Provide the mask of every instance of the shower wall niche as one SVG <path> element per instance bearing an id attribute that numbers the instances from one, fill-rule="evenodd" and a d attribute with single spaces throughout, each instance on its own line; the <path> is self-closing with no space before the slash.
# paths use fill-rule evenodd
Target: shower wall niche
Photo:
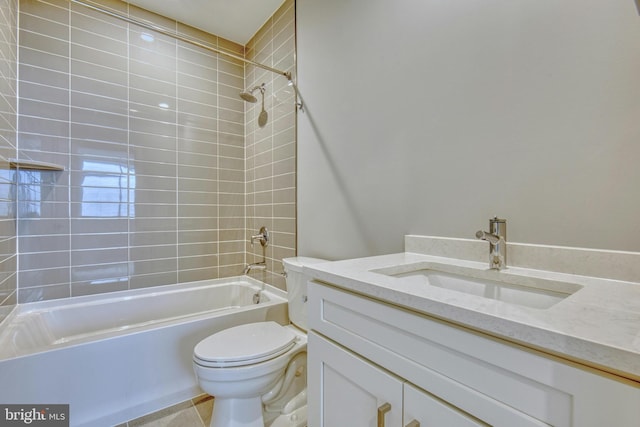
<path id="1" fill-rule="evenodd" d="M 66 169 L 61 172 L 21 172 L 18 185 L 19 303 L 239 275 L 246 261 L 245 178 L 245 106 L 238 94 L 245 86 L 245 64 L 66 1 L 20 1 L 19 89 L 18 154 L 21 158 L 59 164 Z M 100 2 L 105 6 L 132 17 L 195 39 L 214 48 L 243 56 L 245 47 L 116 0 Z"/>

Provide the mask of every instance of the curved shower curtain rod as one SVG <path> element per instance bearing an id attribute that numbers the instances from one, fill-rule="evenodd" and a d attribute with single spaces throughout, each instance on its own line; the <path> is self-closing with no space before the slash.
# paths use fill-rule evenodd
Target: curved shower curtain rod
<path id="1" fill-rule="evenodd" d="M 154 31 L 181 41 L 185 42 L 221 55 L 241 61 L 280 75 L 284 76 L 294 88 L 296 92 L 296 96 L 298 96 L 297 89 L 293 81 L 291 72 L 279 70 L 257 62 L 252 61 L 234 54 L 216 49 L 199 42 L 179 35 L 152 24 L 140 21 L 121 14 L 117 12 L 109 10 L 91 2 L 83 0 L 69 0 L 72 2 L 122 20 L 135 25 Z"/>

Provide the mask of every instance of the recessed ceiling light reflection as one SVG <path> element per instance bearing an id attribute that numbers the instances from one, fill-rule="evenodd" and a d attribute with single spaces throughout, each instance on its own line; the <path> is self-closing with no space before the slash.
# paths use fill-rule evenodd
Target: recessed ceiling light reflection
<path id="1" fill-rule="evenodd" d="M 140 37 L 143 41 L 149 42 L 153 42 L 154 40 L 154 36 L 150 34 L 146 33 L 142 33 Z"/>
<path id="2" fill-rule="evenodd" d="M 163 109 L 167 109 L 169 108 L 169 104 L 164 102 L 160 103 L 159 102 L 158 106 Z"/>

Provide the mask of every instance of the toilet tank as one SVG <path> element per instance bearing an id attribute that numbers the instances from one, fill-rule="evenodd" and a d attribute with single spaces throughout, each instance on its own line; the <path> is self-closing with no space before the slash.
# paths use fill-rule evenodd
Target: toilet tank
<path id="1" fill-rule="evenodd" d="M 288 295 L 288 308 L 290 321 L 298 327 L 306 331 L 307 329 L 307 282 L 311 278 L 303 274 L 302 270 L 303 266 L 308 265 L 326 262 L 326 260 L 306 257 L 294 257 L 292 258 L 286 258 L 282 260 L 283 265 L 286 273 L 286 284 Z"/>

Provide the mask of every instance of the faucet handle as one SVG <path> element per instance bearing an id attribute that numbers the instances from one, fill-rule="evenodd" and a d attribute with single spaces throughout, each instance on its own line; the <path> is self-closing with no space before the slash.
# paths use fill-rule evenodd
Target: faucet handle
<path id="1" fill-rule="evenodd" d="M 259 231 L 259 234 L 251 236 L 250 242 L 252 247 L 255 240 L 259 240 L 262 247 L 267 247 L 269 242 L 269 233 L 266 227 L 262 226 Z"/>
<path id="2" fill-rule="evenodd" d="M 502 241 L 504 240 L 502 236 L 497 235 L 480 230 L 475 233 L 477 239 L 485 240 L 489 242 L 494 245 L 498 244 L 502 239 Z"/>

